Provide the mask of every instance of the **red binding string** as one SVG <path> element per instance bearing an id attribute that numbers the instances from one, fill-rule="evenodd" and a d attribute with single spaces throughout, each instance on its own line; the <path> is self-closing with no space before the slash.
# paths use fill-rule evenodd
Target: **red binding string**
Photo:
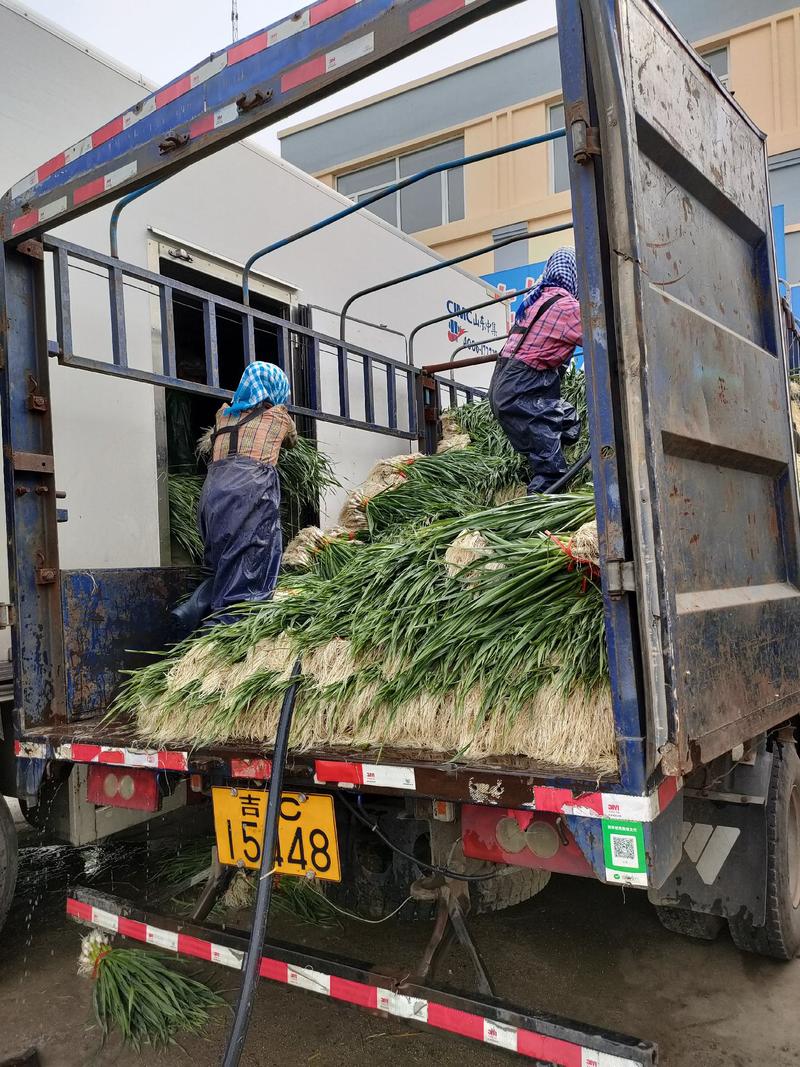
<path id="1" fill-rule="evenodd" d="M 111 952 L 110 947 L 98 953 L 93 964 L 92 975 L 92 979 L 95 980 L 98 978 L 99 966 L 102 960 Z"/>
<path id="2" fill-rule="evenodd" d="M 569 573 L 577 568 L 585 568 L 581 589 L 582 593 L 586 592 L 589 579 L 595 580 L 600 578 L 601 574 L 599 566 L 591 559 L 574 555 L 572 548 L 572 537 L 566 544 L 547 530 L 544 534 L 567 556 L 570 562 L 567 567 Z"/>

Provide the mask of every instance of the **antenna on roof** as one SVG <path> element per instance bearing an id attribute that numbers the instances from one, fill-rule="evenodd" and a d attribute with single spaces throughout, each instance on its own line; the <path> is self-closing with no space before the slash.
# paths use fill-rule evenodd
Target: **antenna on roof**
<path id="1" fill-rule="evenodd" d="M 231 0 L 231 15 L 232 37 L 232 41 L 237 42 L 239 34 L 238 26 L 239 20 L 237 0 Z"/>

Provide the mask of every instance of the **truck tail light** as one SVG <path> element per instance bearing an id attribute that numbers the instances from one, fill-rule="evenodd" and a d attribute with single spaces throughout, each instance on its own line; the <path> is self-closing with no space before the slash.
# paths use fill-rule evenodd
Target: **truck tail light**
<path id="1" fill-rule="evenodd" d="M 461 810 L 463 851 L 466 856 L 511 865 L 529 867 L 594 878 L 594 873 L 562 817 L 553 813 L 515 810 L 465 804 Z"/>
<path id="2" fill-rule="evenodd" d="M 108 767 L 100 765 L 88 765 L 87 801 L 98 806 L 108 806 L 152 812 L 159 810 L 160 802 L 158 783 L 158 772 L 147 769 L 122 767 Z"/>

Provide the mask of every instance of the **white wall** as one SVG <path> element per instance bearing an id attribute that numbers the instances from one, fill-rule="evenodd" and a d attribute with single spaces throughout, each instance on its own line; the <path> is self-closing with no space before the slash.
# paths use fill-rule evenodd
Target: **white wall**
<path id="1" fill-rule="evenodd" d="M 68 492 L 69 522 L 59 527 L 61 567 L 140 566 L 159 564 L 154 388 L 51 364 L 57 484 Z M 277 158 L 242 143 L 198 163 L 131 205 L 123 215 L 120 230 L 120 257 L 147 267 L 147 229 L 152 226 L 241 263 L 256 248 L 337 211 L 344 201 L 336 193 Z M 149 93 L 133 74 L 64 39 L 0 1 L 0 186 L 6 187 Z M 384 278 L 418 269 L 433 259 L 428 251 L 373 217 L 356 216 L 264 259 L 258 266 L 301 287 L 301 301 L 338 309 L 351 293 Z M 448 270 L 360 302 L 353 314 L 408 332 L 420 321 L 446 312 L 448 299 L 467 305 L 487 298 L 484 284 L 460 271 Z M 110 361 L 107 293 L 102 280 L 72 270 L 75 353 Z M 358 482 L 377 457 L 407 450 L 407 442 L 319 423 L 320 444 L 333 454 L 343 481 Z M 143 294 L 127 289 L 129 361 L 135 366 L 152 367 L 150 304 Z M 53 231 L 79 244 L 107 252 L 109 207 Z M 446 359 L 451 349 L 446 322 L 421 334 L 417 362 Z M 352 326 L 352 341 L 400 357 L 403 343 L 385 332 Z M 330 316 L 315 314 L 317 328 L 337 332 Z M 486 382 L 486 370 L 460 374 L 463 381 Z M 504 333 L 505 314 L 498 308 L 492 311 L 500 333 Z"/>

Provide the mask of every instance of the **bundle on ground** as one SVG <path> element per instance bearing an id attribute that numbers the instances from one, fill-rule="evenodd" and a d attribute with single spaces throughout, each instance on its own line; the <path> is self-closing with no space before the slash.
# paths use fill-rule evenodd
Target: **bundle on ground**
<path id="1" fill-rule="evenodd" d="M 201 838 L 185 844 L 176 852 L 166 857 L 154 867 L 151 883 L 158 886 L 182 885 L 181 893 L 172 898 L 173 903 L 189 913 L 194 909 L 199 894 L 211 869 L 213 838 Z M 322 886 L 303 877 L 275 876 L 272 902 L 276 910 L 304 923 L 329 928 L 339 925 L 334 911 L 323 894 Z M 228 888 L 212 909 L 211 917 L 252 907 L 255 899 L 256 882 L 243 871 L 236 871 Z M 192 878 L 194 886 L 186 888 L 186 883 Z"/>
<path id="2" fill-rule="evenodd" d="M 168 965 L 164 957 L 143 950 L 112 947 L 106 936 L 97 930 L 83 937 L 78 972 L 92 978 L 94 1011 L 104 1040 L 113 1028 L 118 1030 L 123 1041 L 138 1051 L 145 1045 L 164 1047 L 172 1043 L 179 1033 L 201 1033 L 209 1023 L 211 1010 L 226 1003 L 221 997 L 202 982 L 186 977 Z"/>
<path id="3" fill-rule="evenodd" d="M 601 595 L 589 568 L 575 563 L 565 550 L 571 534 L 595 516 L 591 494 L 520 498 L 505 505 L 419 527 L 398 525 L 392 540 L 361 545 L 331 578 L 313 570 L 283 581 L 283 594 L 270 603 L 249 606 L 238 620 L 191 639 L 130 677 L 116 703 L 116 712 L 137 717 L 139 735 L 148 742 L 198 745 L 235 739 L 271 742 L 292 662 L 299 654 L 303 668 L 291 742 L 298 749 L 337 745 L 375 749 L 385 746 L 467 757 L 516 755 L 603 772 L 614 766 L 614 743 L 608 692 Z M 446 552 L 466 529 L 480 534 L 481 553 L 452 573 Z"/>

